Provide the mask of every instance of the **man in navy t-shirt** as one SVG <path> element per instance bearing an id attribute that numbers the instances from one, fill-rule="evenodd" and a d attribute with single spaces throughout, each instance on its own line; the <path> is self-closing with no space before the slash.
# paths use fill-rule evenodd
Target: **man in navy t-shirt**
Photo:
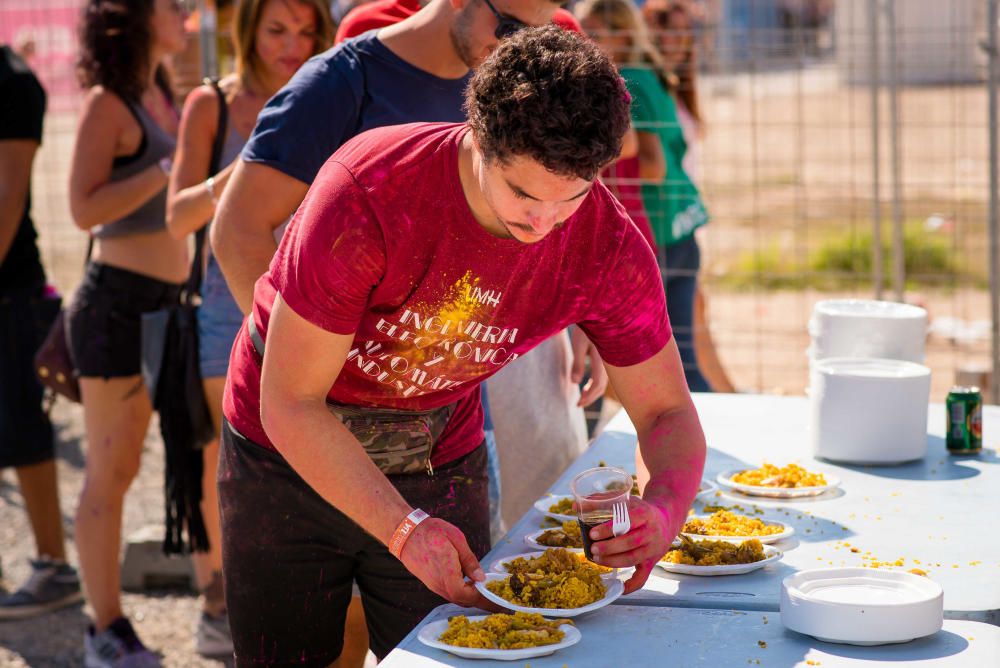
<path id="1" fill-rule="evenodd" d="M 273 97 L 260 113 L 256 127 L 242 153 L 248 175 L 252 177 L 260 165 L 277 170 L 305 185 L 311 184 L 316 174 L 332 153 L 345 141 L 369 129 L 421 120 L 463 121 L 462 100 L 471 70 L 455 78 L 440 77 L 399 57 L 372 31 L 327 51 L 306 63 L 286 86 Z M 219 234 L 225 234 L 227 224 L 223 218 Z M 268 193 L 272 195 L 274 186 L 268 181 Z"/>
<path id="2" fill-rule="evenodd" d="M 416 14 L 399 23 L 343 43 L 309 61 L 266 106 L 225 191 L 212 228 L 212 244 L 233 295 L 245 313 L 251 308 L 254 283 L 267 269 L 277 246 L 273 232 L 293 214 L 322 164 L 345 140 L 374 127 L 413 122 L 464 121 L 463 96 L 471 72 L 498 44 L 498 37 L 525 25 L 546 25 L 560 4 L 555 0 L 434 0 Z"/>

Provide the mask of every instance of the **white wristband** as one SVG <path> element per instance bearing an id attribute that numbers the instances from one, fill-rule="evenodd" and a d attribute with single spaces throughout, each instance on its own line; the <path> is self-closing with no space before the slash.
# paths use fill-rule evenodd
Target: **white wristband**
<path id="1" fill-rule="evenodd" d="M 214 176 L 209 176 L 204 182 L 205 188 L 211 199 L 213 205 L 217 206 L 219 201 L 214 189 L 215 181 Z"/>
<path id="2" fill-rule="evenodd" d="M 168 156 L 168 157 L 161 158 L 158 162 L 158 166 L 165 176 L 169 178 L 172 170 L 173 162 L 172 158 Z"/>

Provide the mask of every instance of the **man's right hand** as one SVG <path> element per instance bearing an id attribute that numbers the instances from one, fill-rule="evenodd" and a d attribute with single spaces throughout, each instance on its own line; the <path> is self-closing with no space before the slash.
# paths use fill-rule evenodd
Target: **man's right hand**
<path id="1" fill-rule="evenodd" d="M 428 518 L 417 526 L 404 545 L 400 557 L 404 566 L 433 592 L 451 602 L 468 607 L 476 607 L 492 611 L 501 611 L 499 607 L 484 598 L 473 584 L 486 579 L 478 560 L 471 550 L 463 533 L 455 526 L 439 518 Z M 465 576 L 469 577 L 473 582 L 465 582 Z"/>

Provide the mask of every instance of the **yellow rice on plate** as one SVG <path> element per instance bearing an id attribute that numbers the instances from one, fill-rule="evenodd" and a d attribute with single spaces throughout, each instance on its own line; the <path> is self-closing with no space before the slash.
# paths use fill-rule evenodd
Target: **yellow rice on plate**
<path id="1" fill-rule="evenodd" d="M 573 499 L 570 497 L 566 497 L 549 506 L 549 512 L 562 515 L 569 515 L 573 514 Z"/>
<path id="2" fill-rule="evenodd" d="M 706 519 L 691 518 L 683 525 L 682 533 L 710 536 L 767 536 L 782 533 L 785 529 L 781 525 L 767 524 L 757 518 L 753 518 L 726 510 L 718 510 Z"/>
<path id="3" fill-rule="evenodd" d="M 755 486 L 783 488 L 818 487 L 825 486 L 827 483 L 823 474 L 810 472 L 795 464 L 789 464 L 780 468 L 772 464 L 764 463 L 761 468 L 742 471 L 732 476 L 732 482 L 740 484 Z"/>
<path id="4" fill-rule="evenodd" d="M 739 543 L 727 541 L 705 540 L 694 541 L 682 535 L 680 547 L 671 550 L 660 560 L 664 562 L 696 566 L 712 566 L 746 564 L 753 563 L 765 559 L 763 545 L 755 537 Z"/>
<path id="5" fill-rule="evenodd" d="M 488 582 L 486 586 L 492 593 L 517 605 L 534 608 L 558 608 L 569 609 L 582 607 L 602 599 L 607 591 L 598 566 L 581 559 L 576 555 L 560 548 L 548 549 L 542 556 L 530 559 L 518 558 L 505 565 L 510 575 L 505 579 Z"/>
<path id="6" fill-rule="evenodd" d="M 439 637 L 439 641 L 454 646 L 471 648 L 513 650 L 561 643 L 566 634 L 559 627 L 564 624 L 573 624 L 570 620 L 547 620 L 537 613 L 516 612 L 512 614 L 492 614 L 479 621 L 470 621 L 464 614 L 450 618 L 447 630 Z"/>
<path id="7" fill-rule="evenodd" d="M 560 548 L 583 548 L 581 532 L 579 523 L 575 521 L 562 522 L 560 528 L 551 529 L 544 532 L 536 538 L 536 542 L 547 547 Z"/>

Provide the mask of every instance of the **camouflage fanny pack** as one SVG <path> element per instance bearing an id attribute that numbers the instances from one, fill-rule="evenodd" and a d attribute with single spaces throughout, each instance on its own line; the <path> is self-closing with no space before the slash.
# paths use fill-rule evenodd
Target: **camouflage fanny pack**
<path id="1" fill-rule="evenodd" d="M 359 441 L 367 454 L 384 474 L 409 474 L 425 471 L 432 476 L 434 472 L 431 462 L 432 450 L 454 411 L 455 403 L 429 411 L 415 411 L 349 406 L 327 402 L 328 407 L 344 424 Z"/>
<path id="2" fill-rule="evenodd" d="M 387 475 L 416 473 L 425 470 L 429 476 L 434 474 L 431 458 L 433 448 L 455 409 L 456 403 L 428 411 L 413 411 L 379 408 L 365 408 L 332 403 L 328 401 L 327 405 L 331 412 L 339 418 L 361 444 L 365 451 L 382 472 Z M 262 359 L 264 352 L 264 342 L 251 315 L 247 320 L 247 330 L 254 348 Z"/>

